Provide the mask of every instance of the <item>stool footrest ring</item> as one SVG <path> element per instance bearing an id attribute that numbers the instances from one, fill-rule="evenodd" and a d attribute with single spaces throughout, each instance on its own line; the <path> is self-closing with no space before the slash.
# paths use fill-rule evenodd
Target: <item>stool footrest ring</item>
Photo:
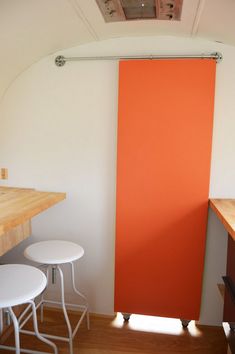
<path id="1" fill-rule="evenodd" d="M 48 352 L 34 351 L 27 349 L 22 348 L 19 350 L 23 353 L 36 354 L 52 354 Z M 2 345 L 0 345 L 0 349 L 12 351 L 15 351 L 15 347 L 6 346 Z"/>

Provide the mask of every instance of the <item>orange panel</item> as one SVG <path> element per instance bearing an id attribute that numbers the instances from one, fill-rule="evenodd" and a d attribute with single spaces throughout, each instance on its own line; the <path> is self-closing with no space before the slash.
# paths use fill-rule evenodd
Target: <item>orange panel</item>
<path id="1" fill-rule="evenodd" d="M 119 94 L 118 137 L 116 235 L 115 288 L 115 311 L 191 319 L 198 319 L 200 308 L 208 203 L 213 116 L 215 75 L 215 60 L 194 60 L 126 61 L 120 62 Z"/>

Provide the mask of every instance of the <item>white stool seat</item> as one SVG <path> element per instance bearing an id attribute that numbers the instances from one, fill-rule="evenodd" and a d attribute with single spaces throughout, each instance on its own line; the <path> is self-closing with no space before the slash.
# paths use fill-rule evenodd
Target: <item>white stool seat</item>
<path id="1" fill-rule="evenodd" d="M 24 252 L 24 256 L 30 260 L 34 261 L 38 263 L 51 264 L 62 264 L 75 261 L 82 257 L 84 253 L 84 249 L 79 245 L 72 242 L 59 240 L 51 240 L 47 241 L 44 241 L 33 244 L 26 248 Z"/>
<path id="2" fill-rule="evenodd" d="M 42 293 L 46 286 L 47 282 L 46 276 L 43 272 L 36 268 L 28 265 L 16 264 L 10 264 L 6 265 L 0 265 L 0 308 L 5 308 L 14 306 L 22 304 L 29 301 L 33 299 L 37 296 Z"/>

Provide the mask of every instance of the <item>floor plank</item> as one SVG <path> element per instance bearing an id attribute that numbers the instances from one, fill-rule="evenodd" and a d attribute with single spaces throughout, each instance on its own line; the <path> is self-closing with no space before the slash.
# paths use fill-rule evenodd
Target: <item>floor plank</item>
<path id="1" fill-rule="evenodd" d="M 91 316 L 91 328 L 88 332 L 84 322 L 78 332 L 74 340 L 74 354 L 168 354 L 227 354 L 227 345 L 224 333 L 222 327 L 196 326 L 192 321 L 187 329 L 183 329 L 179 320 L 158 318 L 145 316 L 132 316 L 129 323 L 124 322 L 120 313 L 116 318 L 95 316 Z M 55 310 L 46 309 L 45 312 L 45 322 L 39 325 L 41 332 L 46 331 L 51 334 L 62 335 L 66 335 L 66 328 L 62 314 Z M 22 335 L 22 347 L 33 348 L 36 350 L 50 351 L 48 347 L 43 344 L 33 337 Z M 69 354 L 68 344 L 64 342 L 58 341 L 56 343 L 59 349 L 59 354 Z M 73 312 L 70 316 L 73 326 L 76 322 L 76 316 Z M 8 343 L 13 343 L 13 338 L 9 338 Z M 13 353 L 9 351 L 1 351 L 6 354 Z"/>

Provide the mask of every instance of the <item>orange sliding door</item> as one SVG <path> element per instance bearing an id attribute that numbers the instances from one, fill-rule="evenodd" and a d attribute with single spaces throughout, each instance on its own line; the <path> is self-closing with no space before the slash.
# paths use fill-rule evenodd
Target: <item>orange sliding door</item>
<path id="1" fill-rule="evenodd" d="M 118 157 L 117 162 L 116 243 L 115 276 L 115 311 L 191 319 L 198 319 L 200 310 L 207 218 L 212 136 L 215 78 L 215 60 L 165 60 L 121 61 L 119 69 Z"/>

